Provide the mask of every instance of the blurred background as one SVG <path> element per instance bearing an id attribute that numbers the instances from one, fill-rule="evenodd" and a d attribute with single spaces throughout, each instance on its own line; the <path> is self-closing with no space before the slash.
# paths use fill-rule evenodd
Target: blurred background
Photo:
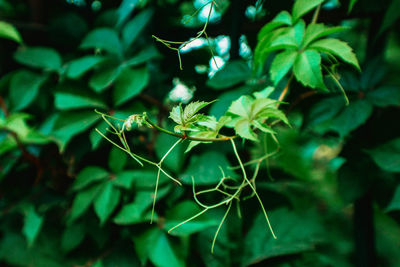
<path id="1" fill-rule="evenodd" d="M 167 230 L 202 210 L 193 200 L 191 179 L 194 175 L 199 190 L 215 186 L 221 179 L 220 165 L 232 177 L 238 174 L 228 166 L 237 165 L 229 143 L 202 144 L 186 154 L 187 143 L 180 144 L 166 158 L 163 166 L 183 183 L 182 188 L 164 176 L 160 178 L 154 223 L 150 223 L 157 169 L 150 165 L 142 167 L 98 134 L 96 128 L 106 134 L 107 125 L 95 109 L 124 120 L 132 114 L 146 112 L 161 126 L 172 129 L 174 125 L 168 118 L 169 112 L 178 103 L 219 99 L 204 111 L 219 118 L 238 97 L 272 86 L 269 73 L 272 57 L 267 58 L 261 70 L 254 71 L 254 53 L 260 29 L 280 12 L 292 10 L 293 0 L 267 1 L 218 0 L 212 11 L 210 0 L 156 0 L 0 0 L 0 266 L 27 266 L 38 267 L 71 266 L 384 266 L 400 266 L 400 119 L 400 0 L 329 0 L 323 2 L 317 21 L 327 25 L 348 27 L 347 31 L 334 35 L 353 47 L 361 66 L 361 72 L 347 66 L 337 66 L 335 74 L 351 102 L 347 107 L 341 92 L 329 78 L 325 79 L 329 92 L 311 90 L 294 81 L 282 107 L 292 126 L 275 125 L 280 151 L 261 165 L 257 188 L 278 239 L 274 240 L 266 224 L 258 202 L 254 198 L 242 202 L 229 213 L 219 233 L 213 253 L 210 246 L 226 208 L 213 209 L 168 234 Z M 137 128 L 126 136 L 134 152 L 154 161 L 159 161 L 177 139 L 147 128 Z M 261 143 L 237 142 L 244 160 L 249 161 L 276 150 L 276 143 L 266 135 Z M 187 41 L 196 36 L 207 23 L 206 34 L 181 47 L 179 53 L 156 40 Z M 278 98 L 290 77 L 285 77 L 276 87 L 271 97 Z M 220 196 L 211 194 L 203 200 L 211 204 L 221 200 Z M 311 21 L 312 12 L 303 18 Z"/>

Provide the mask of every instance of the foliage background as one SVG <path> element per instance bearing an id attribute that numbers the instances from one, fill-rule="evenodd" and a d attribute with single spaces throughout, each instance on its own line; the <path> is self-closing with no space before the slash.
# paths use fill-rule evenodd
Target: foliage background
<path id="1" fill-rule="evenodd" d="M 228 143 L 200 145 L 185 155 L 186 144 L 180 145 L 165 160 L 165 167 L 185 184 L 181 188 L 162 176 L 158 196 L 155 223 L 149 224 L 156 170 L 149 167 L 142 168 L 99 136 L 94 128 L 104 131 L 106 126 L 94 109 L 103 110 L 121 119 L 145 111 L 166 127 L 173 127 L 168 118 L 169 109 L 185 98 L 175 99 L 173 92 L 186 92 L 186 97 L 207 101 L 218 99 L 208 110 L 211 115 L 222 116 L 234 99 L 272 85 L 269 73 L 272 57 L 262 60 L 261 72 L 252 72 L 253 63 L 260 59 L 255 54 L 258 31 L 281 11 L 292 9 L 293 1 L 251 1 L 221 0 L 207 30 L 211 45 L 222 69 L 210 79 L 208 73 L 216 71 L 207 44 L 182 54 L 183 70 L 179 69 L 177 54 L 154 40 L 152 34 L 172 40 L 189 40 L 205 22 L 196 16 L 186 26 L 180 22 L 198 8 L 201 1 L 154 0 L 90 1 L 0 0 L 1 23 L 0 36 L 9 38 L 0 40 L 0 106 L 0 264 L 6 266 L 235 266 L 261 265 L 278 266 L 398 266 L 400 262 L 400 188 L 399 183 L 400 159 L 399 118 L 400 92 L 399 5 L 399 1 L 324 1 L 317 21 L 330 25 L 348 26 L 349 30 L 334 35 L 351 44 L 361 64 L 361 72 L 347 65 L 340 65 L 335 71 L 351 102 L 346 106 L 343 96 L 327 74 L 324 80 L 330 92 L 309 89 L 295 80 L 290 87 L 290 93 L 282 106 L 290 120 L 291 128 L 280 124 L 275 127 L 280 145 L 279 153 L 262 165 L 257 187 L 278 238 L 274 240 L 266 225 L 257 201 L 253 199 L 241 203 L 241 219 L 235 210 L 230 213 L 218 236 L 214 253 L 210 252 L 212 239 L 225 209 L 213 210 L 167 235 L 170 228 L 199 211 L 192 197 L 190 176 L 195 176 L 197 187 L 206 189 L 220 180 L 219 166 L 236 165 Z M 158 161 L 176 139 L 149 129 L 137 129 L 128 136 L 136 152 Z M 251 160 L 273 150 L 274 143 L 268 138 L 256 145 L 246 141 L 239 147 L 244 159 Z M 290 78 L 287 74 L 277 86 L 271 97 L 278 98 Z M 231 38 L 231 44 L 223 50 L 227 37 Z M 303 18 L 309 22 L 312 18 L 312 11 Z M 214 202 L 217 197 L 210 196 L 206 201 Z M 14 33 L 10 23 L 19 31 Z"/>

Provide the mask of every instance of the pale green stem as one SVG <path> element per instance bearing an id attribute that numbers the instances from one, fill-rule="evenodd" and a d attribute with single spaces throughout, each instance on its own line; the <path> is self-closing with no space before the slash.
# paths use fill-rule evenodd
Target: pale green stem
<path id="1" fill-rule="evenodd" d="M 232 203 L 233 202 L 230 202 L 228 207 L 222 219 L 214 236 L 212 243 L 211 249 L 211 253 L 213 253 L 216 240 L 220 230 L 230 210 Z"/>

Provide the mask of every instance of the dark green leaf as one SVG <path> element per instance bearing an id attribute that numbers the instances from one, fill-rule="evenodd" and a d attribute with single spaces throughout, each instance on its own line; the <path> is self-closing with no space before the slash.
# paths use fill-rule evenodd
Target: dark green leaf
<path id="1" fill-rule="evenodd" d="M 43 47 L 24 47 L 17 50 L 14 55 L 15 60 L 20 63 L 28 66 L 52 71 L 56 71 L 60 70 L 62 62 L 60 56 L 57 51 L 51 48 Z"/>
<path id="2" fill-rule="evenodd" d="M 107 51 L 109 53 L 115 54 L 118 56 L 122 57 L 123 52 L 122 47 L 118 35 L 116 31 L 110 28 L 97 28 L 89 33 L 83 40 L 79 48 L 86 49 L 98 49 Z"/>
<path id="3" fill-rule="evenodd" d="M 150 45 L 131 58 L 125 61 L 125 65 L 128 66 L 136 66 L 149 61 L 150 60 L 160 55 L 157 50 L 154 46 Z"/>
<path id="4" fill-rule="evenodd" d="M 245 81 L 251 77 L 251 70 L 245 62 L 241 61 L 232 61 L 227 63 L 217 72 L 215 74 L 211 79 L 207 81 L 207 85 L 212 88 L 218 90 L 225 89 Z"/>
<path id="5" fill-rule="evenodd" d="M 182 175 L 182 182 L 186 184 L 192 184 L 192 176 L 194 179 L 196 185 L 211 185 L 216 184 L 220 181 L 223 176 L 220 167 L 224 171 L 225 177 L 235 177 L 234 172 L 228 168 L 230 164 L 224 155 L 220 153 L 214 151 L 210 151 L 200 155 L 193 155 L 190 160 L 188 167 Z"/>
<path id="6" fill-rule="evenodd" d="M 329 53 L 341 59 L 345 62 L 350 64 L 357 68 L 359 70 L 361 70 L 357 59 L 351 47 L 346 43 L 337 39 L 324 39 L 313 42 L 309 47 L 310 49 L 314 49 L 320 51 Z"/>
<path id="7" fill-rule="evenodd" d="M 43 217 L 38 214 L 35 210 L 34 206 L 30 205 L 29 205 L 27 209 L 23 212 L 25 213 L 24 224 L 22 231 L 26 238 L 27 238 L 28 246 L 32 246 L 34 242 L 40 231 L 43 221 Z"/>
<path id="8" fill-rule="evenodd" d="M 146 26 L 152 18 L 153 12 L 153 10 L 149 9 L 142 11 L 138 14 L 130 21 L 125 25 L 122 31 L 122 39 L 125 49 L 129 49 L 142 31 Z"/>
<path id="9" fill-rule="evenodd" d="M 366 99 L 374 105 L 379 107 L 396 106 L 400 106 L 400 89 L 399 87 L 391 86 L 383 86 L 368 92 L 366 95 Z"/>
<path id="10" fill-rule="evenodd" d="M 396 210 L 400 210 L 400 184 L 396 189 L 393 196 L 391 201 L 386 209 L 386 212 L 388 212 Z"/>
<path id="11" fill-rule="evenodd" d="M 325 90 L 326 88 L 323 82 L 322 74 L 321 69 L 321 58 L 318 52 L 314 50 L 307 50 L 298 54 L 293 66 L 293 71 L 296 78 L 299 81 L 305 86 L 309 86 L 313 88 L 323 89 Z"/>
<path id="12" fill-rule="evenodd" d="M 400 2 L 397 0 L 392 0 L 391 4 L 389 6 L 386 10 L 386 11 L 383 22 L 379 31 L 380 35 L 382 33 L 395 23 L 400 17 L 400 11 L 399 13 L 400 6 Z"/>
<path id="13" fill-rule="evenodd" d="M 350 13 L 352 10 L 354 6 L 357 2 L 359 0 L 350 0 L 348 9 L 348 13 Z"/>
<path id="14" fill-rule="evenodd" d="M 61 242 L 61 247 L 63 251 L 68 252 L 76 248 L 83 240 L 85 236 L 85 230 L 83 226 L 83 224 L 72 224 L 65 229 L 62 235 Z"/>
<path id="15" fill-rule="evenodd" d="M 113 101 L 116 106 L 118 106 L 126 102 L 132 98 L 140 93 L 147 85 L 149 81 L 149 73 L 147 68 L 134 69 L 125 68 L 121 73 L 116 82 L 115 87 L 113 91 Z"/>
<path id="16" fill-rule="evenodd" d="M 139 2 L 139 0 L 123 0 L 119 7 L 117 11 L 118 16 L 118 20 L 117 25 L 118 26 L 122 25 L 129 17 Z"/>
<path id="17" fill-rule="evenodd" d="M 106 104 L 96 96 L 88 93 L 82 90 L 75 90 L 71 87 L 70 90 L 64 90 L 55 92 L 55 105 L 57 109 L 62 110 L 68 110 L 84 108 L 107 108 Z"/>
<path id="18" fill-rule="evenodd" d="M 323 2 L 325 1 L 323 0 L 297 0 L 294 5 L 292 11 L 292 21 L 295 22 L 301 17 L 319 5 Z"/>
<path id="19" fill-rule="evenodd" d="M 391 140 L 391 141 L 371 150 L 366 151 L 373 159 L 378 166 L 384 170 L 390 172 L 400 172 L 400 138 L 396 138 L 398 139 Z"/>
<path id="20" fill-rule="evenodd" d="M 3 21 L 0 21 L 0 37 L 12 40 L 20 44 L 23 42 L 21 37 L 19 33 L 15 27 L 13 25 Z"/>
<path id="21" fill-rule="evenodd" d="M 114 83 L 114 82 L 119 76 L 121 74 L 122 68 L 120 65 L 116 65 L 110 64 L 96 71 L 91 77 L 89 81 L 89 86 L 97 92 L 101 92 L 106 89 Z"/>
<path id="22" fill-rule="evenodd" d="M 109 156 L 108 165 L 112 172 L 116 173 L 122 171 L 128 159 L 127 154 L 127 153 L 123 151 L 116 147 L 113 147 L 110 152 Z"/>
<path id="23" fill-rule="evenodd" d="M 156 241 L 152 245 L 151 249 L 149 252 L 149 259 L 155 266 L 160 267 L 168 267 L 172 266 L 177 267 L 181 267 L 185 266 L 182 258 L 180 258 L 168 239 L 167 235 L 165 233 L 161 233 Z"/>
<path id="24" fill-rule="evenodd" d="M 121 194 L 119 190 L 114 187 L 112 182 L 109 181 L 103 185 L 102 189 L 99 193 L 94 201 L 94 209 L 96 213 L 100 220 L 100 225 L 103 225 L 119 203 Z"/>
<path id="25" fill-rule="evenodd" d="M 104 180 L 110 176 L 110 174 L 104 169 L 100 167 L 94 166 L 88 166 L 79 172 L 76 178 L 72 187 L 74 191 L 80 190 L 89 185 L 96 182 Z"/>
<path id="26" fill-rule="evenodd" d="M 99 56 L 84 56 L 86 57 L 79 58 L 75 60 L 70 61 L 67 66 L 66 73 L 65 73 L 67 77 L 73 79 L 77 79 L 93 68 L 104 60 L 104 58 Z"/>
<path id="27" fill-rule="evenodd" d="M 185 155 L 184 152 L 185 148 L 184 144 L 180 143 L 173 149 L 165 159 L 163 165 L 176 172 L 179 172 L 184 162 Z M 160 134 L 157 139 L 155 145 L 155 150 L 156 154 L 159 159 L 163 158 L 165 154 L 178 140 L 176 137 L 164 134 Z"/>
<path id="28" fill-rule="evenodd" d="M 16 110 L 20 110 L 25 108 L 30 105 L 32 101 L 36 98 L 40 88 L 46 80 L 47 77 L 42 75 L 38 74 L 25 70 L 20 70 L 13 75 L 10 82 L 10 99 L 15 111 Z"/>
<path id="29" fill-rule="evenodd" d="M 73 201 L 71 211 L 69 215 L 69 222 L 71 222 L 77 219 L 78 218 L 87 211 L 90 206 L 96 197 L 102 189 L 102 184 L 97 184 L 85 190 L 78 193 L 75 197 Z"/>
<path id="30" fill-rule="evenodd" d="M 310 212 L 302 212 L 302 214 L 297 214 L 286 209 L 280 209 L 269 212 L 269 216 L 273 228 L 278 239 L 274 239 L 268 229 L 264 216 L 260 213 L 257 217 L 245 238 L 243 257 L 243 264 L 247 266 L 266 259 L 274 257 L 294 254 L 312 250 L 321 240 L 321 236 L 323 232 L 322 228 L 315 214 Z"/>

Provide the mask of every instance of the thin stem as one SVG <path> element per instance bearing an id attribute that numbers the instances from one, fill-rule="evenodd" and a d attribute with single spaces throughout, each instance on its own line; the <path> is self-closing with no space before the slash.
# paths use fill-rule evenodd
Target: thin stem
<path id="1" fill-rule="evenodd" d="M 198 217 L 207 211 L 209 210 L 206 207 L 205 209 L 191 217 L 175 226 L 172 228 L 168 230 L 168 234 L 169 233 L 180 226 Z"/>
<path id="2" fill-rule="evenodd" d="M 157 174 L 156 183 L 155 188 L 153 201 L 152 208 L 150 224 L 152 224 L 153 220 L 154 213 L 156 200 L 157 196 L 158 186 L 159 182 L 160 172 L 161 168 L 159 168 Z"/>
<path id="3" fill-rule="evenodd" d="M 315 24 L 317 21 L 321 7 L 321 4 L 320 4 L 315 11 L 312 19 L 311 24 Z"/>
<path id="4" fill-rule="evenodd" d="M 230 202 L 228 207 L 222 219 L 214 236 L 211 248 L 211 253 L 213 253 L 216 240 L 216 239 L 223 224 L 230 210 L 232 203 L 233 202 Z"/>
<path id="5" fill-rule="evenodd" d="M 292 73 L 285 87 L 280 95 L 278 99 L 277 107 L 279 107 L 280 103 L 282 102 L 289 90 L 289 88 L 294 76 L 294 74 Z"/>

